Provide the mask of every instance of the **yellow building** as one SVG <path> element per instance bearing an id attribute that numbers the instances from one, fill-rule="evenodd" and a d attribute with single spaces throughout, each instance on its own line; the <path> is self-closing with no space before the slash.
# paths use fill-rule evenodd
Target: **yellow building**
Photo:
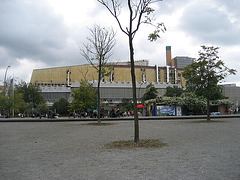
<path id="1" fill-rule="evenodd" d="M 183 68 L 194 61 L 194 58 L 179 56 L 172 59 L 171 52 L 171 46 L 166 46 L 166 66 L 162 67 L 158 67 L 158 65 L 153 66 L 149 66 L 148 60 L 135 61 L 135 73 L 137 82 L 157 82 L 155 83 L 162 82 L 169 83 L 179 85 L 185 88 L 186 83 L 184 78 L 182 76 Z M 79 82 L 83 80 L 89 82 L 87 81 L 91 81 L 98 80 L 98 72 L 93 66 L 89 64 L 84 64 L 86 65 L 81 65 L 60 67 L 40 69 L 34 69 L 32 75 L 30 82 L 41 86 L 54 85 L 62 85 L 71 86 L 72 83 Z M 108 64 L 106 68 L 108 67 L 109 75 L 102 78 L 102 82 L 131 82 L 131 71 L 130 62 L 114 62 Z"/>
<path id="2" fill-rule="evenodd" d="M 91 64 L 81 65 L 39 69 L 34 69 L 32 75 L 30 83 L 39 85 L 42 91 L 44 97 L 48 105 L 50 106 L 57 100 L 62 97 L 66 98 L 71 103 L 71 90 L 79 87 L 81 81 L 83 80 L 92 84 L 95 89 L 97 87 L 98 73 L 96 69 Z M 167 87 L 176 85 L 176 86 L 185 88 L 185 79 L 182 77 L 183 67 L 192 62 L 186 57 L 177 57 L 173 59 L 171 57 L 171 46 L 166 46 L 166 66 L 160 67 L 158 65 L 150 66 L 148 60 L 135 61 L 135 73 L 137 84 L 137 94 L 138 102 L 141 103 L 141 99 L 148 85 L 152 83 L 158 91 L 159 95 L 163 95 Z M 103 77 L 100 87 L 100 96 L 103 102 L 109 106 L 118 104 L 124 99 L 132 99 L 132 90 L 131 67 L 130 62 L 112 62 L 107 64 L 106 68 L 108 75 Z"/>
<path id="3" fill-rule="evenodd" d="M 96 69 L 90 64 L 84 65 L 70 66 L 50 68 L 40 69 L 34 69 L 32 75 L 30 83 L 37 84 L 41 86 L 52 85 L 64 85 L 71 86 L 71 84 L 77 81 L 79 82 L 83 80 L 86 81 L 92 81 L 98 79 L 98 73 Z M 149 66 L 147 60 L 135 61 L 135 73 L 137 82 L 167 82 L 172 84 L 176 84 L 180 85 L 185 86 L 185 81 L 181 74 L 184 69 L 176 69 L 178 68 L 168 66 L 164 67 L 153 66 Z M 124 63 L 113 63 L 106 65 L 109 70 L 109 75 L 102 78 L 102 82 L 131 82 L 131 69 L 129 61 Z"/>

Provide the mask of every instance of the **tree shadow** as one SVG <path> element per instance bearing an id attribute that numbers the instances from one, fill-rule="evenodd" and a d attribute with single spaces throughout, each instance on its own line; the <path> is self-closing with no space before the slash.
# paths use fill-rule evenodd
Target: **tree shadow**
<path id="1" fill-rule="evenodd" d="M 162 142 L 158 140 L 151 139 L 148 139 L 144 140 L 139 140 L 139 143 L 135 143 L 133 140 L 129 140 L 115 141 L 105 145 L 106 148 L 111 149 L 125 149 L 142 148 L 160 148 L 168 146 L 167 144 Z"/>
<path id="2" fill-rule="evenodd" d="M 225 121 L 215 120 L 202 120 L 198 121 L 192 121 L 192 123 L 225 123 Z"/>
<path id="3" fill-rule="evenodd" d="M 98 122 L 94 123 L 88 123 L 83 125 L 94 126 L 108 126 L 118 124 L 116 123 L 101 123 L 103 122 L 99 123 Z"/>

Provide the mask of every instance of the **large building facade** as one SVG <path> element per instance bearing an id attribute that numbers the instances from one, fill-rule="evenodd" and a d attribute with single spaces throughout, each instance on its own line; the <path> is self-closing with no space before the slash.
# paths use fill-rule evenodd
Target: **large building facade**
<path id="1" fill-rule="evenodd" d="M 132 98 L 132 83 L 130 82 L 101 82 L 100 87 L 100 95 L 102 103 L 106 104 L 109 106 L 113 106 L 117 104 L 121 103 L 122 99 L 127 99 L 131 100 Z M 71 93 L 73 89 L 75 89 L 79 87 L 80 83 L 76 81 L 76 82 L 72 83 L 71 87 L 67 87 L 64 85 L 60 86 L 56 85 L 54 86 L 40 86 L 43 96 L 46 101 L 48 106 L 52 106 L 54 102 L 60 99 L 60 98 L 64 98 L 68 100 L 70 103 L 72 100 Z M 141 82 L 136 84 L 136 90 L 138 103 L 141 103 L 141 99 L 146 89 L 146 87 L 151 83 L 147 82 Z M 155 87 L 157 90 L 159 95 L 164 95 L 166 88 L 166 87 L 170 86 L 172 87 L 173 85 L 169 83 L 152 83 Z M 97 89 L 97 81 L 89 81 L 90 84 L 92 84 L 93 88 Z"/>
<path id="2" fill-rule="evenodd" d="M 60 67 L 39 69 L 34 69 L 32 75 L 30 83 L 34 84 L 39 85 L 42 90 L 44 97 L 50 105 L 55 101 L 61 97 L 63 97 L 71 101 L 71 89 L 79 87 L 79 82 L 84 81 L 88 82 L 93 84 L 93 87 L 97 88 L 98 73 L 96 69 L 90 64 L 81 65 Z M 151 67 L 148 60 L 135 61 L 135 73 L 137 85 L 137 96 L 139 100 L 143 95 L 147 85 L 151 83 L 156 87 L 160 95 L 163 95 L 167 86 L 174 86 L 185 87 L 185 80 L 182 76 L 183 66 L 180 68 L 173 66 L 172 62 L 171 53 L 171 47 L 167 45 L 166 50 L 166 66 L 161 67 L 157 65 Z M 120 102 L 123 98 L 130 99 L 132 98 L 131 69 L 130 62 L 113 62 L 108 64 L 104 67 L 108 72 L 108 76 L 103 76 L 100 88 L 101 99 L 107 103 L 115 103 Z M 179 60 L 177 59 L 175 65 Z"/>
<path id="3" fill-rule="evenodd" d="M 32 74 L 31 81 L 32 84 L 37 84 L 41 86 L 54 85 L 62 85 L 71 86 L 71 84 L 77 81 L 93 81 L 98 79 L 98 74 L 95 68 L 91 65 L 88 64 L 86 65 L 71 66 L 51 68 L 41 69 L 34 69 Z M 145 60 L 136 62 L 135 69 L 136 81 L 139 82 L 164 82 L 178 85 L 185 86 L 185 81 L 182 76 L 183 68 L 179 69 L 174 67 L 167 66 L 163 67 L 146 65 L 147 61 Z M 120 63 L 122 64 L 115 63 L 109 64 L 104 68 L 109 68 L 109 75 L 102 78 L 102 82 L 131 82 L 131 68 L 127 61 L 126 64 Z M 144 61 L 145 65 L 142 65 Z M 139 62 L 141 65 L 138 65 Z"/>
<path id="4" fill-rule="evenodd" d="M 168 83 L 179 85 L 185 88 L 185 81 L 182 76 L 183 68 L 187 65 L 193 62 L 194 58 L 184 57 L 179 56 L 172 59 L 171 54 L 171 46 L 166 46 L 166 66 L 161 67 L 157 65 L 153 66 L 149 66 L 149 61 L 145 60 L 135 61 L 135 74 L 137 82 L 152 82 L 159 83 L 163 82 Z M 84 65 L 70 66 L 50 68 L 40 69 L 34 69 L 32 74 L 31 81 L 32 84 L 37 84 L 41 86 L 56 85 L 62 85 L 71 86 L 71 84 L 77 81 L 79 82 L 83 80 L 88 82 L 89 81 L 93 81 L 98 79 L 98 74 L 96 70 L 93 66 L 89 64 Z M 104 76 L 102 79 L 103 82 L 131 82 L 131 69 L 130 62 L 113 62 L 107 64 L 106 69 L 109 73 L 108 76 Z"/>

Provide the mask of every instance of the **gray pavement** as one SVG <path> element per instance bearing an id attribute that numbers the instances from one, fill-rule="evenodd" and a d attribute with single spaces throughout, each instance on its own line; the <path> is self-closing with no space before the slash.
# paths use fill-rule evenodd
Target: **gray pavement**
<path id="1" fill-rule="evenodd" d="M 240 118 L 235 118 L 227 119 L 227 118 L 215 123 L 192 123 L 199 120 L 164 120 L 160 121 L 144 120 L 140 121 L 140 139 L 157 139 L 169 145 L 167 147 L 146 149 L 142 148 L 130 149 L 107 149 L 104 145 L 113 141 L 133 139 L 133 121 L 126 121 L 110 122 L 114 125 L 104 126 L 95 126 L 85 125 L 89 122 L 4 122 L 0 123 L 0 179 L 15 180 L 49 179 L 53 180 L 70 179 L 92 180 L 141 179 L 145 180 L 156 179 L 185 179 L 240 180 Z"/>

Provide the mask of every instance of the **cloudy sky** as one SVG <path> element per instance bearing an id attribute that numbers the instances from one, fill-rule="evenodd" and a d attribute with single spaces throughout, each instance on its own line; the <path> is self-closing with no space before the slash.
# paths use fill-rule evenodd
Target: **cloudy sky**
<path id="1" fill-rule="evenodd" d="M 7 77 L 14 77 L 18 80 L 30 81 L 32 70 L 36 68 L 43 68 L 86 64 L 87 62 L 79 53 L 79 49 L 85 42 L 89 32 L 88 28 L 91 28 L 95 23 L 105 27 L 113 27 L 117 34 L 117 42 L 113 59 L 117 61 L 125 61 L 129 59 L 127 36 L 120 31 L 116 22 L 106 9 L 95 0 L 0 0 L 0 81 L 3 81 L 7 65 L 11 66 L 8 70 Z M 217 46 L 221 48 L 219 54 L 229 68 L 234 68 L 238 71 L 237 75 L 228 77 L 226 81 L 231 82 L 240 82 L 240 0 L 165 0 L 154 4 L 156 22 L 163 22 L 167 28 L 166 32 L 161 34 L 161 38 L 155 42 L 149 42 L 146 37 L 153 29 L 146 25 L 142 25 L 134 40 L 135 50 L 135 60 L 148 59 L 151 65 L 157 64 L 161 66 L 165 66 L 165 46 L 172 46 L 172 57 L 181 56 L 198 57 L 198 53 L 201 45 Z M 123 25 L 127 16 L 122 9 L 122 17 Z M 127 2 L 123 0 L 123 4 Z"/>

